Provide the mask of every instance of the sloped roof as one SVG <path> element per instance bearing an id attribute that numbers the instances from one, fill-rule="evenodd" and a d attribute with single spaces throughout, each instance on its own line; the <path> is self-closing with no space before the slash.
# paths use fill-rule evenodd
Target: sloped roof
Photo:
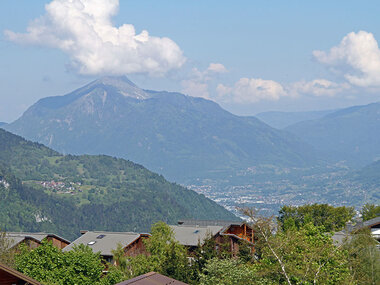
<path id="1" fill-rule="evenodd" d="M 130 284 L 139 285 L 188 285 L 188 284 L 160 274 L 155 272 L 152 272 L 141 275 L 132 279 L 116 284 L 117 285 L 126 285 Z"/>
<path id="2" fill-rule="evenodd" d="M 346 241 L 350 241 L 352 237 L 351 236 L 348 231 L 343 230 L 342 231 L 336 232 L 331 236 L 332 239 L 335 245 L 339 246 L 346 242 Z"/>
<path id="3" fill-rule="evenodd" d="M 363 225 L 367 227 L 375 226 L 376 225 L 380 224 L 380 216 L 377 217 L 364 222 Z"/>
<path id="4" fill-rule="evenodd" d="M 0 284 L 2 280 L 1 279 L 2 277 L 5 278 L 10 275 L 22 280 L 25 281 L 25 284 L 36 285 L 42 285 L 39 282 L 29 277 L 18 271 L 11 268 L 0 263 Z M 10 280 L 5 280 L 5 282 L 9 281 Z M 4 283 L 7 284 L 9 283 Z"/>
<path id="5" fill-rule="evenodd" d="M 88 231 L 83 234 L 77 239 L 63 249 L 63 251 L 67 251 L 72 250 L 74 245 L 84 244 L 89 246 L 95 252 L 100 252 L 104 256 L 112 256 L 112 250 L 116 249 L 119 242 L 124 248 L 136 240 L 140 237 L 140 233 L 128 232 L 112 232 L 92 231 Z"/>
<path id="6" fill-rule="evenodd" d="M 209 235 L 210 235 L 214 236 L 224 228 L 223 226 L 188 226 L 184 225 L 178 226 L 171 225 L 170 227 L 173 231 L 175 238 L 180 244 L 188 246 L 197 246 L 199 241 L 202 244 L 205 238 Z"/>
<path id="7" fill-rule="evenodd" d="M 11 240 L 11 247 L 12 247 L 23 241 L 26 238 L 30 238 L 35 240 L 39 242 L 42 242 L 45 238 L 49 237 L 53 237 L 65 242 L 68 244 L 71 242 L 57 235 L 49 233 L 38 232 L 34 233 L 26 232 L 8 232 L 6 233 L 7 237 Z"/>
<path id="8" fill-rule="evenodd" d="M 237 221 L 217 220 L 204 220 L 186 219 L 182 219 L 184 220 L 179 220 L 178 223 L 179 225 L 190 226 L 228 226 L 234 224 L 239 224 L 243 222 L 238 220 Z"/>

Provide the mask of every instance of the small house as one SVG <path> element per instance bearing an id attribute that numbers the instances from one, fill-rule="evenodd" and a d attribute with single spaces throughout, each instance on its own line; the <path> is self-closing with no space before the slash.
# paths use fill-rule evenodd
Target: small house
<path id="1" fill-rule="evenodd" d="M 367 221 L 363 222 L 363 226 L 366 227 L 370 228 L 372 236 L 378 241 L 380 242 L 380 216 L 377 217 L 372 219 L 371 219 Z"/>
<path id="2" fill-rule="evenodd" d="M 149 234 L 143 234 L 131 232 L 115 232 L 93 231 L 81 231 L 81 236 L 64 249 L 63 251 L 67 251 L 72 250 L 75 245 L 83 244 L 88 246 L 95 252 L 99 252 L 104 260 L 108 262 L 113 263 L 113 255 L 112 251 L 116 249 L 119 243 L 121 244 L 124 250 L 125 256 L 135 256 L 146 253 L 145 246 L 143 240 L 149 237 Z"/>
<path id="3" fill-rule="evenodd" d="M 39 232 L 35 233 L 21 232 L 7 232 L 6 235 L 9 240 L 10 240 L 11 248 L 13 248 L 23 243 L 23 244 L 27 245 L 30 249 L 33 249 L 39 246 L 42 242 L 43 241 L 48 241 L 58 248 L 62 249 L 66 247 L 71 242 L 57 235 L 49 233 L 45 233 Z"/>
<path id="4" fill-rule="evenodd" d="M 213 238 L 218 249 L 222 244 L 226 245 L 228 242 L 228 249 L 234 257 L 239 251 L 240 242 L 246 242 L 251 248 L 253 251 L 254 243 L 254 232 L 251 226 L 245 223 L 222 221 L 193 221 L 180 221 L 178 225 L 172 225 L 170 226 L 173 231 L 176 240 L 181 244 L 187 247 L 190 252 L 194 251 L 200 244 L 201 246 L 206 238 Z"/>

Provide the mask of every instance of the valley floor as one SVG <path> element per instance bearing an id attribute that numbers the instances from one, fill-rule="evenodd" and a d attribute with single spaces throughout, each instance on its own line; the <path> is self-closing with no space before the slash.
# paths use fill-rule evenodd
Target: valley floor
<path id="1" fill-rule="evenodd" d="M 380 186 L 365 184 L 353 178 L 350 171 L 347 168 L 340 165 L 336 165 L 321 169 L 285 169 L 270 167 L 266 166 L 258 169 L 254 169 L 254 173 L 250 170 L 238 174 L 228 180 L 205 180 L 200 183 L 196 183 L 187 185 L 188 188 L 206 196 L 237 215 L 240 215 L 235 208 L 245 206 L 258 208 L 263 215 L 271 215 L 276 214 L 283 205 L 289 205 L 298 206 L 306 204 L 321 203 L 326 203 L 335 206 L 353 206 L 359 210 L 366 203 L 378 203 L 380 199 Z"/>

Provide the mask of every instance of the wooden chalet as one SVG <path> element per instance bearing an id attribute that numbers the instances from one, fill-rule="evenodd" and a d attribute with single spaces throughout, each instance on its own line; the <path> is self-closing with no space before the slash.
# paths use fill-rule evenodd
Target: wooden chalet
<path id="1" fill-rule="evenodd" d="M 341 245 L 346 242 L 351 240 L 352 236 L 350 234 L 355 233 L 361 229 L 365 228 L 369 228 L 371 232 L 372 237 L 378 242 L 376 246 L 380 248 L 380 216 L 375 218 L 374 218 L 367 221 L 361 221 L 354 225 L 350 222 L 346 224 L 346 228 L 341 231 L 335 233 L 332 237 L 333 240 L 336 245 Z"/>
<path id="2" fill-rule="evenodd" d="M 199 245 L 202 245 L 205 239 L 210 237 L 215 240 L 217 250 L 222 245 L 226 245 L 228 242 L 228 247 L 233 256 L 236 256 L 239 251 L 239 246 L 243 241 L 253 249 L 254 247 L 254 231 L 248 224 L 242 223 L 223 221 L 210 221 L 212 225 L 207 225 L 208 221 L 196 221 L 188 222 L 180 221 L 179 225 L 173 226 L 175 225 L 170 226 L 174 234 L 177 241 L 181 244 L 187 247 L 190 252 L 194 251 Z"/>
<path id="3" fill-rule="evenodd" d="M 11 268 L 0 263 L 0 285 L 42 285 L 39 282 L 29 277 L 18 271 Z"/>
<path id="4" fill-rule="evenodd" d="M 372 236 L 378 241 L 380 242 L 380 216 L 377 217 L 372 219 L 371 219 L 367 221 L 363 222 L 363 226 L 366 227 L 370 228 Z"/>
<path id="5" fill-rule="evenodd" d="M 143 240 L 149 237 L 149 234 L 143 234 L 131 232 L 114 232 L 92 231 L 81 231 L 81 236 L 70 244 L 69 246 L 65 247 L 63 251 L 67 251 L 72 250 L 75 245 L 83 244 L 89 246 L 95 252 L 99 252 L 104 260 L 111 263 L 114 263 L 112 251 L 116 249 L 119 243 L 121 244 L 124 250 L 125 256 L 136 256 L 142 254 L 146 254 L 145 246 Z"/>
<path id="6" fill-rule="evenodd" d="M 62 249 L 66 247 L 71 242 L 57 235 L 49 233 L 45 233 L 39 232 L 35 233 L 21 232 L 7 232 L 6 235 L 9 240 L 10 240 L 11 244 L 11 248 L 17 247 L 18 245 L 22 244 L 22 243 L 26 245 L 30 248 L 33 249 L 41 245 L 42 241 L 47 241 L 52 242 L 52 244 L 58 248 Z"/>
<path id="7" fill-rule="evenodd" d="M 129 280 L 127 280 L 117 284 L 115 285 L 170 285 L 186 285 L 188 284 L 174 279 L 155 272 L 151 272 L 139 276 Z"/>

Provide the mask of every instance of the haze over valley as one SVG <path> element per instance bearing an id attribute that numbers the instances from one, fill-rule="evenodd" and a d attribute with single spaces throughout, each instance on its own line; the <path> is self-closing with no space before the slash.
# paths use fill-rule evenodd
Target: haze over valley
<path id="1" fill-rule="evenodd" d="M 126 214 L 121 210 L 124 206 L 136 210 L 132 220 L 152 221 L 161 218 L 172 222 L 182 215 L 188 218 L 205 217 L 206 208 L 210 207 L 213 218 L 234 218 L 237 206 L 253 206 L 261 209 L 264 214 L 276 213 L 281 206 L 315 203 L 361 207 L 367 203 L 379 204 L 378 162 L 380 158 L 380 58 L 378 22 L 379 5 L 371 0 L 371 9 L 350 1 L 342 5 L 325 1 L 298 5 L 278 1 L 276 4 L 247 1 L 217 5 L 211 1 L 199 3 L 188 1 L 172 4 L 159 1 L 77 0 L 42 0 L 34 5 L 24 1 L 27 8 L 20 15 L 18 1 L 3 1 L 0 5 L 1 52 L 0 69 L 1 92 L 0 125 L 4 145 L 2 164 L 6 183 L 16 190 L 12 199 L 19 210 L 26 204 L 33 213 L 22 224 L 38 229 L 42 227 L 36 220 L 53 222 L 46 228 L 54 227 L 59 216 L 34 203 L 25 193 L 32 191 L 48 204 L 63 203 L 75 212 L 83 224 L 94 229 L 96 223 L 83 221 L 88 208 L 107 220 L 100 226 L 112 230 L 117 226 L 105 216 L 108 209 L 118 209 L 116 217 Z M 144 214 L 147 203 L 158 206 L 152 213 Z M 171 209 L 164 209 L 164 201 L 170 201 Z M 59 231 L 67 232 L 68 225 L 63 224 Z M 130 229 L 139 225 L 131 221 Z"/>
<path id="2" fill-rule="evenodd" d="M 180 93 L 142 89 L 124 77 L 102 77 L 66 95 L 43 98 L 27 109 L 21 118 L 2 127 L 13 133 L 45 145 L 65 154 L 81 155 L 88 154 L 103 154 L 127 159 L 145 166 L 149 169 L 210 198 L 236 214 L 236 207 L 244 205 L 257 207 L 267 214 L 274 213 L 283 205 L 302 205 L 306 203 L 327 203 L 337 206 L 345 205 L 360 208 L 365 204 L 379 199 L 379 186 L 375 163 L 380 155 L 380 138 L 377 131 L 380 127 L 380 103 L 337 110 L 295 113 L 275 112 L 262 115 L 268 123 L 277 121 L 294 122 L 283 129 L 272 127 L 253 116 L 237 116 L 225 110 L 211 100 L 189 96 Z M 374 176 L 370 180 L 364 179 L 369 171 Z M 351 132 L 354 125 L 357 130 L 356 135 Z"/>

